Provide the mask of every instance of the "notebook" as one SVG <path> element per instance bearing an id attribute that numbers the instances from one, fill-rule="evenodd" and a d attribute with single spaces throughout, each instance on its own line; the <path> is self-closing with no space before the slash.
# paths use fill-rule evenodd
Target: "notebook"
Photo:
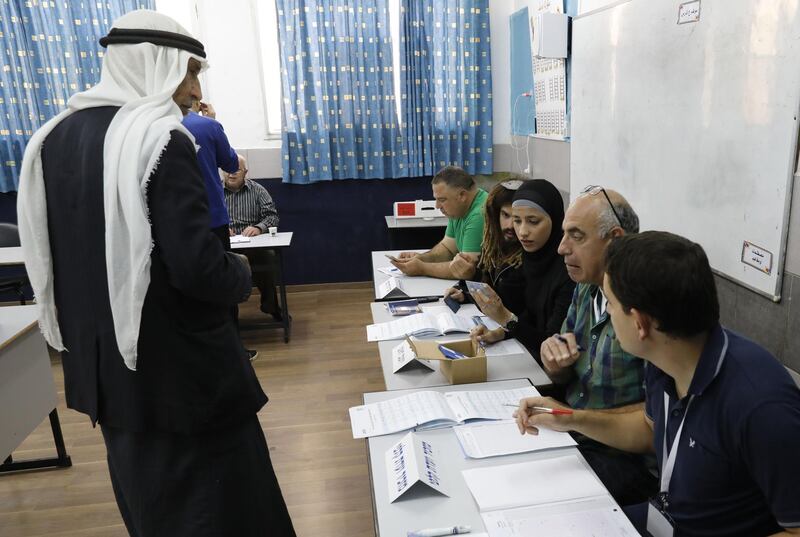
<path id="1" fill-rule="evenodd" d="M 409 315 L 403 318 L 383 323 L 372 324 L 367 326 L 367 335 L 368 341 L 380 341 L 405 338 L 409 336 L 422 337 L 433 337 L 456 333 L 468 333 L 475 325 L 475 321 L 468 317 L 454 314 L 444 308 L 437 308 L 438 313 L 425 312 Z"/>
<path id="2" fill-rule="evenodd" d="M 520 398 L 540 395 L 533 386 L 517 389 L 493 391 L 453 391 L 442 393 L 434 391 L 420 391 L 384 401 L 349 408 L 353 438 L 363 438 L 394 433 L 414 428 L 418 430 L 450 426 L 474 420 L 492 420 L 509 419 L 514 409 L 504 405 L 508 403 L 517 404 Z"/>

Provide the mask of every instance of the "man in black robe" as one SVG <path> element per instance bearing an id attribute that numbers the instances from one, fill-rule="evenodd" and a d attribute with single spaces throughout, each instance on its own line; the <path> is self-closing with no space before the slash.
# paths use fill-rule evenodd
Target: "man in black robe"
<path id="1" fill-rule="evenodd" d="M 173 20 L 151 11 L 139 10 L 121 17 L 100 44 L 108 48 L 99 85 L 70 99 L 68 109 L 42 127 L 31 139 L 23 162 L 18 203 L 23 251 L 40 311 L 40 326 L 48 342 L 62 353 L 67 406 L 86 414 L 102 428 L 113 489 L 126 527 L 132 536 L 235 536 L 294 535 L 256 413 L 268 401 L 241 344 L 230 309 L 249 295 L 252 285 L 249 267 L 243 257 L 226 251 L 210 230 L 207 198 L 191 135 L 179 123 L 195 98 L 202 98 L 197 74 L 206 66 L 203 46 Z"/>

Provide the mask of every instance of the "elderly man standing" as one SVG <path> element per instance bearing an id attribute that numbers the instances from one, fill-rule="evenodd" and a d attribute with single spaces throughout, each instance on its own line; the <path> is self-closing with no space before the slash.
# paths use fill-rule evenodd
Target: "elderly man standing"
<path id="1" fill-rule="evenodd" d="M 230 234 L 252 237 L 266 232 L 271 227 L 278 227 L 279 219 L 275 205 L 266 188 L 247 178 L 248 170 L 246 160 L 239 154 L 238 159 L 238 172 L 225 174 L 224 185 L 225 202 L 230 216 Z M 273 274 L 276 266 L 275 253 L 268 250 L 254 250 L 244 252 L 255 269 L 253 273 L 253 280 L 260 292 L 260 308 L 263 313 L 270 315 L 277 321 L 282 320 L 282 314 L 277 298 Z"/>
<path id="2" fill-rule="evenodd" d="M 142 9 L 119 18 L 101 44 L 106 47 L 100 84 L 69 99 L 68 108 L 35 133 L 26 149 L 19 189 L 18 206 L 23 253 L 40 312 L 39 324 L 49 344 L 61 351 L 67 404 L 100 424 L 106 447 L 111 482 L 125 525 L 132 536 L 294 535 L 256 413 L 267 400 L 243 349 L 229 309 L 248 296 L 252 284 L 246 259 L 226 251 L 210 230 L 207 198 L 191 135 L 180 122 L 194 100 L 202 98 L 197 74 L 205 67 L 205 48 L 170 17 Z"/>
<path id="3" fill-rule="evenodd" d="M 488 195 L 486 191 L 478 188 L 472 176 L 460 168 L 449 166 L 439 171 L 432 180 L 432 188 L 437 208 L 449 218 L 444 238 L 428 252 L 422 253 L 404 252 L 391 263 L 405 274 L 411 276 L 425 276 L 447 279 L 460 279 L 463 275 L 463 265 L 475 265 L 480 254 L 484 228 L 484 208 Z M 460 253 L 461 257 L 455 258 Z"/>
<path id="4" fill-rule="evenodd" d="M 568 208 L 562 225 L 564 233 L 559 249 L 571 279 L 577 283 L 561 332 L 545 340 L 541 346 L 542 363 L 550 378 L 566 390 L 566 402 L 576 409 L 604 409 L 611 411 L 636 405 L 642 407 L 645 396 L 643 360 L 623 350 L 616 336 L 606 308 L 607 301 L 602 290 L 605 251 L 613 239 L 629 233 L 637 233 L 639 228 L 638 217 L 626 200 L 618 193 L 597 186 L 586 188 Z M 578 434 L 579 449 L 617 501 L 623 505 L 643 502 L 654 493 L 657 487 L 656 479 L 648 467 L 655 462 L 650 458 L 617 450 Z"/>

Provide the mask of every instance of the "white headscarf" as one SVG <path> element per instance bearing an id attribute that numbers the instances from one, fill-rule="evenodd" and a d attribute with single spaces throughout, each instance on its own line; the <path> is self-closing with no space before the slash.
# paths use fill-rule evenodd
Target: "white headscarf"
<path id="1" fill-rule="evenodd" d="M 50 132 L 66 117 L 79 110 L 103 106 L 120 106 L 106 133 L 103 151 L 103 175 L 105 230 L 105 254 L 110 304 L 118 347 L 127 367 L 136 370 L 137 348 L 143 302 L 150 282 L 150 257 L 152 241 L 146 195 L 148 181 L 170 139 L 170 130 L 180 130 L 194 142 L 193 136 L 182 125 L 182 112 L 171 97 L 185 77 L 190 57 L 200 61 L 203 70 L 208 67 L 205 59 L 185 50 L 147 43 L 110 45 L 105 53 L 99 85 L 70 97 L 66 109 L 36 131 L 26 147 L 20 177 L 18 196 L 19 229 L 24 260 L 39 310 L 39 324 L 46 341 L 57 350 L 65 351 L 59 327 L 54 295 L 53 267 L 48 230 L 47 211 L 41 155 L 42 143 Z M 161 30 L 192 37 L 184 28 L 167 16 L 148 10 L 137 10 L 120 17 L 114 24 L 114 28 Z"/>

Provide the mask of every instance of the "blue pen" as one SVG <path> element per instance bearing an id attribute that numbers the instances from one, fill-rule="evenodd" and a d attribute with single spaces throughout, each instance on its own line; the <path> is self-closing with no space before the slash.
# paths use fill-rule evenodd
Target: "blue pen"
<path id="1" fill-rule="evenodd" d="M 555 334 L 555 337 L 560 341 L 565 344 L 569 344 L 566 338 L 559 334 Z M 583 352 L 584 348 L 579 344 L 577 344 L 577 348 L 578 352 Z"/>
<path id="2" fill-rule="evenodd" d="M 441 344 L 437 347 L 447 359 L 458 359 L 467 358 L 464 354 L 457 352 Z"/>

